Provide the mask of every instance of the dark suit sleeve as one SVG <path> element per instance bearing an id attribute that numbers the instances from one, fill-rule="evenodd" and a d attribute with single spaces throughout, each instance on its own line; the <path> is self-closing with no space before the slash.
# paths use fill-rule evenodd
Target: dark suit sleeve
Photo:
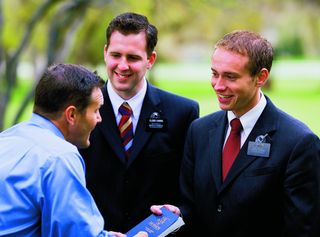
<path id="1" fill-rule="evenodd" d="M 318 138 L 318 142 L 316 144 L 317 155 L 316 156 L 317 162 L 315 170 L 316 170 L 318 183 L 317 182 L 318 187 L 318 191 L 317 196 L 318 197 L 316 201 L 317 205 L 317 209 L 316 216 L 313 220 L 312 233 L 314 234 L 310 235 L 314 237 L 320 236 L 320 198 L 320 180 L 319 182 L 320 176 L 319 178 L 320 174 L 320 142 Z"/>
<path id="2" fill-rule="evenodd" d="M 308 134 L 306 137 L 302 137 L 300 141 L 295 146 L 291 153 L 284 176 L 284 195 L 283 200 L 284 204 L 285 232 L 284 236 L 320 236 L 319 230 L 320 200 L 320 148 L 319 139 L 313 134 Z M 311 228 L 312 230 L 312 235 L 309 235 Z"/>
<path id="3" fill-rule="evenodd" d="M 181 166 L 180 183 L 181 194 L 182 196 L 182 200 L 180 208 L 184 219 L 187 224 L 192 223 L 191 219 L 193 210 L 194 202 L 193 204 L 194 197 L 193 188 L 192 190 L 193 185 L 194 169 L 194 157 L 192 156 L 193 152 L 192 136 L 193 134 L 194 124 L 192 123 L 188 131 L 186 140 L 185 144 L 184 155 Z"/>
<path id="4" fill-rule="evenodd" d="M 188 124 L 191 124 L 192 121 L 198 118 L 199 118 L 199 104 L 196 102 L 194 102 L 191 110 L 190 113 Z"/>

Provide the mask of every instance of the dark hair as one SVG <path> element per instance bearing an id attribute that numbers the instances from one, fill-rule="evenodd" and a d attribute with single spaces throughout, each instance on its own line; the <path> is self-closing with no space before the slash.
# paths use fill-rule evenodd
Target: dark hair
<path id="1" fill-rule="evenodd" d="M 114 18 L 110 23 L 106 31 L 106 39 L 107 41 L 106 46 L 108 47 L 110 42 L 110 38 L 113 32 L 118 31 L 122 34 L 126 35 L 131 34 L 137 34 L 141 32 L 145 32 L 146 36 L 146 41 L 147 45 L 146 48 L 147 54 L 149 57 L 154 50 L 157 43 L 157 36 L 158 32 L 155 26 L 149 23 L 147 17 L 136 13 L 127 12 L 119 15 Z"/>
<path id="2" fill-rule="evenodd" d="M 73 105 L 81 112 L 83 112 L 91 102 L 91 95 L 94 88 L 100 88 L 104 85 L 104 81 L 94 72 L 91 72 L 82 66 L 70 64 L 59 64 L 48 67 L 42 76 L 35 90 L 34 112 L 50 118 L 54 118 L 69 105 Z"/>
<path id="3" fill-rule="evenodd" d="M 248 56 L 249 60 L 248 65 L 248 69 L 251 75 L 254 76 L 258 74 L 262 68 L 266 68 L 270 72 L 272 66 L 273 56 L 273 49 L 271 44 L 266 39 L 255 33 L 245 30 L 237 30 L 239 31 L 234 31 L 225 35 L 221 40 L 219 40 L 215 46 L 215 48 L 221 48 L 238 53 L 242 55 Z"/>

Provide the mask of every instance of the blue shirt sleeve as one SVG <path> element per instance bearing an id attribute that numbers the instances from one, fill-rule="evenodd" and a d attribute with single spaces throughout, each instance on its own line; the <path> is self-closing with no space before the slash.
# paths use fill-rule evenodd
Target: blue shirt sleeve
<path id="1" fill-rule="evenodd" d="M 50 121 L 34 113 L 30 121 L 21 123 L 5 131 L 0 134 L 0 236 L 31 237 L 49 237 L 76 236 L 85 237 L 108 236 L 108 232 L 103 230 L 104 226 L 104 221 L 90 193 L 86 188 L 85 179 L 85 167 L 84 162 L 76 147 L 65 140 L 59 129 Z"/>
<path id="2" fill-rule="evenodd" d="M 84 175 L 84 169 L 80 155 L 73 153 L 68 153 L 58 157 L 50 157 L 43 170 L 41 187 L 42 185 L 43 194 L 39 201 L 40 201 L 42 208 L 41 221 L 42 235 L 47 237 L 72 236 L 108 236 L 107 232 L 103 231 L 104 222 L 92 197 L 88 190 L 86 189 Z"/>

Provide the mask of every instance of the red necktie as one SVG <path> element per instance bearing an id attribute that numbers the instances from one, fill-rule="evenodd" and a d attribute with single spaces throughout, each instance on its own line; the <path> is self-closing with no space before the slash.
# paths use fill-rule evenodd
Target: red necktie
<path id="1" fill-rule="evenodd" d="M 222 176 L 224 182 L 228 172 L 232 165 L 240 150 L 240 134 L 242 127 L 240 120 L 236 118 L 231 121 L 230 126 L 231 124 L 231 131 L 224 147 L 222 157 Z"/>
<path id="2" fill-rule="evenodd" d="M 118 126 L 120 133 L 120 135 L 126 156 L 129 157 L 133 140 L 133 128 L 131 116 L 132 114 L 132 110 L 128 103 L 126 102 L 124 102 L 119 108 L 119 112 L 122 116 L 120 122 Z"/>

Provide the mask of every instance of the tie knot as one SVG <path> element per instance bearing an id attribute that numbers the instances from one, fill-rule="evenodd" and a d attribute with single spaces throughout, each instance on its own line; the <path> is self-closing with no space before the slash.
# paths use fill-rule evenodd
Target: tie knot
<path id="1" fill-rule="evenodd" d="M 241 131 L 242 127 L 240 120 L 237 118 L 233 119 L 230 123 L 231 127 L 231 131 L 233 132 L 237 132 L 237 133 Z"/>
<path id="2" fill-rule="evenodd" d="M 125 115 L 130 116 L 132 115 L 132 110 L 128 103 L 126 102 L 124 102 L 119 108 L 119 112 L 121 115 Z"/>

